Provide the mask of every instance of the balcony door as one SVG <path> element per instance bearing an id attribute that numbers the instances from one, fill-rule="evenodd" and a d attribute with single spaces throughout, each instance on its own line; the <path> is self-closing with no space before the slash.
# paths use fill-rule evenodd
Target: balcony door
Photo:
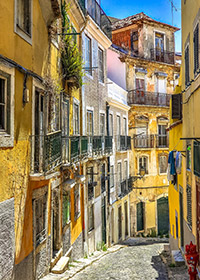
<path id="1" fill-rule="evenodd" d="M 144 78 L 136 78 L 136 103 L 139 104 L 144 104 L 145 102 L 145 82 Z"/>
<path id="2" fill-rule="evenodd" d="M 165 125 L 158 125 L 158 147 L 167 147 L 167 132 L 166 130 L 167 126 Z"/>
<path id="3" fill-rule="evenodd" d="M 39 91 L 35 91 L 35 120 L 34 127 L 35 125 L 34 140 L 34 170 L 35 172 L 39 172 L 42 171 L 43 163 L 43 157 L 44 137 L 44 96 Z"/>
<path id="4" fill-rule="evenodd" d="M 62 153 L 64 163 L 69 161 L 69 100 L 64 97 L 63 96 L 62 109 Z"/>
<path id="5" fill-rule="evenodd" d="M 157 85 L 158 101 L 158 105 L 165 105 L 166 103 L 166 79 L 164 78 L 158 77 L 157 81 Z"/>
<path id="6" fill-rule="evenodd" d="M 156 61 L 164 62 L 164 34 L 163 34 L 156 32 L 155 35 L 155 47 L 156 51 L 155 55 L 156 57 L 155 56 Z"/>
<path id="7" fill-rule="evenodd" d="M 145 124 L 138 124 L 136 130 L 136 136 L 135 141 L 136 147 L 147 147 L 147 125 Z"/>

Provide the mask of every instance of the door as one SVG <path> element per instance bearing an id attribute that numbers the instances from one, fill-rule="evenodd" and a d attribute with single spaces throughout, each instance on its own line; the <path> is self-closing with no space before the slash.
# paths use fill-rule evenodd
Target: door
<path id="1" fill-rule="evenodd" d="M 143 202 L 139 202 L 137 205 L 137 231 L 141 231 L 144 230 L 144 204 Z"/>
<path id="2" fill-rule="evenodd" d="M 114 243 L 114 228 L 115 230 L 114 221 L 114 211 L 112 208 L 111 215 L 111 220 L 112 234 L 112 243 Z"/>
<path id="3" fill-rule="evenodd" d="M 59 228 L 59 192 L 60 191 L 56 190 L 53 193 L 53 232 L 53 258 L 59 250 L 60 248 L 60 241 Z"/>
<path id="4" fill-rule="evenodd" d="M 145 124 L 138 124 L 137 126 L 136 133 L 137 137 L 135 139 L 135 143 L 136 147 L 147 147 L 147 125 Z"/>
<path id="5" fill-rule="evenodd" d="M 183 218 L 183 195 L 182 188 L 183 187 L 179 186 L 179 199 L 180 215 L 180 238 L 181 246 L 183 249 L 184 245 L 184 233 Z"/>
<path id="6" fill-rule="evenodd" d="M 162 235 L 163 234 L 167 234 L 169 230 L 169 212 L 168 201 L 168 197 L 163 197 L 157 200 L 157 220 L 158 230 L 158 234 Z"/>
<path id="7" fill-rule="evenodd" d="M 165 105 L 166 103 L 166 79 L 164 78 L 158 78 L 157 81 L 157 86 L 158 100 L 158 104 L 161 105 Z"/>
<path id="8" fill-rule="evenodd" d="M 197 207 L 197 222 L 196 220 L 197 226 L 197 242 L 198 252 L 200 252 L 200 184 L 196 182 L 196 191 Z"/>
<path id="9" fill-rule="evenodd" d="M 141 104 L 145 104 L 145 80 L 140 78 L 136 78 L 136 103 Z"/>
<path id="10" fill-rule="evenodd" d="M 63 161 L 65 162 L 69 162 L 69 100 L 64 97 L 63 96 L 62 109 L 62 145 Z"/>
<path id="11" fill-rule="evenodd" d="M 44 96 L 38 91 L 36 91 L 35 94 L 35 126 L 34 145 L 35 152 L 34 155 L 34 171 L 37 172 L 42 172 L 43 170 L 43 157 L 44 137 Z"/>
<path id="12" fill-rule="evenodd" d="M 128 204 L 126 201 L 124 205 L 125 213 L 125 237 L 128 236 Z"/>
<path id="13" fill-rule="evenodd" d="M 106 203 L 105 197 L 103 198 L 102 199 L 102 240 L 104 243 L 105 245 L 106 243 L 106 207 L 105 203 Z"/>
<path id="14" fill-rule="evenodd" d="M 163 34 L 156 32 L 155 35 L 155 40 L 156 56 L 156 61 L 159 61 L 164 62 L 164 34 Z"/>
<path id="15" fill-rule="evenodd" d="M 118 209 L 118 239 L 119 241 L 122 237 L 122 216 L 121 205 Z"/>

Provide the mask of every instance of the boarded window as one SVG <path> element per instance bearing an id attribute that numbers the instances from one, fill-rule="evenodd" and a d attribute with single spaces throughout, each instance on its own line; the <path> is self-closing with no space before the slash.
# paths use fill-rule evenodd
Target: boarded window
<path id="1" fill-rule="evenodd" d="M 196 141 L 194 141 L 194 149 L 193 153 L 194 161 L 194 174 L 199 177 L 200 177 L 200 143 Z"/>
<path id="2" fill-rule="evenodd" d="M 29 35 L 31 35 L 31 0 L 18 0 L 17 5 L 17 26 Z"/>
<path id="3" fill-rule="evenodd" d="M 191 197 L 191 188 L 188 184 L 187 186 L 186 192 L 187 198 L 187 221 L 190 228 L 192 228 L 192 206 L 191 202 L 192 204 Z"/>
<path id="4" fill-rule="evenodd" d="M 189 66 L 189 62 L 190 64 L 189 59 L 189 46 L 187 46 L 185 50 L 185 85 L 188 86 L 190 81 L 189 68 L 190 70 Z"/>
<path id="5" fill-rule="evenodd" d="M 193 40 L 194 48 L 194 74 L 196 73 L 199 68 L 199 24 L 198 24 L 195 29 L 194 32 Z"/>
<path id="6" fill-rule="evenodd" d="M 172 96 L 172 119 L 181 119 L 182 117 L 182 95 L 180 94 L 175 94 L 173 95 Z"/>

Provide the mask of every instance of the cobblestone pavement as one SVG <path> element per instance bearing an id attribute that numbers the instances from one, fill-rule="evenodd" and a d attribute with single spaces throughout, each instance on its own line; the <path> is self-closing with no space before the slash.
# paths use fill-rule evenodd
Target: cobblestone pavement
<path id="1" fill-rule="evenodd" d="M 134 244 L 133 240 L 130 240 L 132 246 L 122 248 L 118 251 L 111 254 L 106 255 L 98 261 L 93 264 L 77 274 L 70 279 L 75 280 L 118 280 L 135 280 L 139 279 L 144 280 L 154 280 L 152 279 L 167 280 L 168 278 L 166 269 L 164 264 L 163 264 L 159 255 L 163 249 L 164 245 L 163 243 L 159 244 L 146 244 L 140 245 L 140 243 Z"/>

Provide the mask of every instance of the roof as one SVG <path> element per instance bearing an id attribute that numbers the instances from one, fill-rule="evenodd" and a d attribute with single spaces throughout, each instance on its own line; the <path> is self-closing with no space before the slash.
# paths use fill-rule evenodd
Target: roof
<path id="1" fill-rule="evenodd" d="M 144 21 L 144 20 L 155 23 L 160 25 L 161 24 L 166 26 L 167 27 L 174 29 L 174 31 L 176 31 L 180 30 L 180 29 L 171 25 L 161 22 L 155 20 L 148 16 L 142 12 L 137 14 L 136 14 L 120 20 L 113 22 L 112 26 L 112 30 L 114 30 L 129 26 L 139 21 Z"/>
<path id="2" fill-rule="evenodd" d="M 112 17 L 108 16 L 108 17 L 112 24 L 113 23 L 114 23 L 120 20 L 119 18 Z"/>

